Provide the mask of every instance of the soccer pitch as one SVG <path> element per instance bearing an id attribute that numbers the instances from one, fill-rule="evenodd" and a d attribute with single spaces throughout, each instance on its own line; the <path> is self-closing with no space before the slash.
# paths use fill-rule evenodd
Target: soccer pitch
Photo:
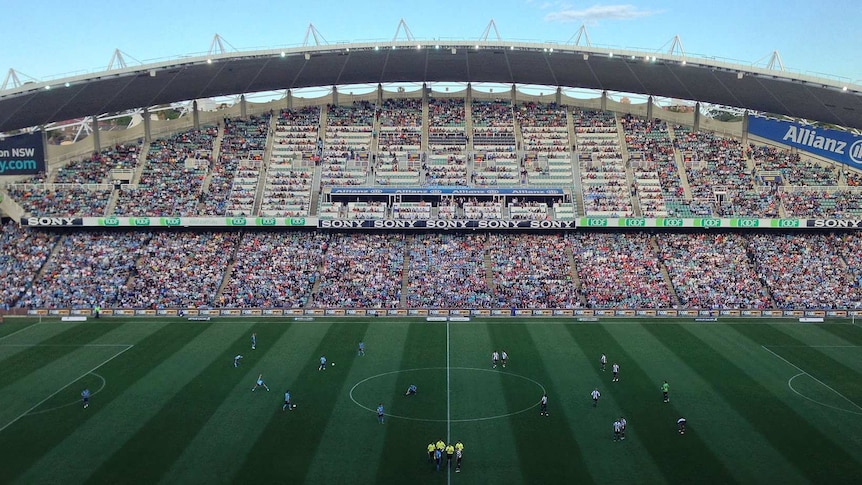
<path id="1" fill-rule="evenodd" d="M 493 319 L 451 323 L 392 318 L 290 319 L 218 318 L 206 323 L 175 319 L 105 318 L 86 322 L 10 319 L 0 327 L 0 483 L 465 483 L 852 483 L 862 475 L 862 328 L 850 323 L 802 324 L 791 321 L 722 320 L 718 323 L 696 323 L 689 320 L 635 320 Z M 427 458 L 426 445 L 441 440 L 465 444 L 462 472 L 436 467 Z M 628 422 L 625 440 L 614 441 L 612 423 L 623 415 Z M 490 366 L 494 349 L 510 354 L 507 368 Z M 284 390 L 290 389 L 295 411 L 282 411 Z M 82 408 L 80 394 L 85 387 L 93 392 L 89 409 Z M 547 418 L 539 415 L 539 401 L 545 391 L 549 398 Z M 683 415 L 688 421 L 686 433 L 680 436 L 675 422 Z M 251 391 L 260 373 L 270 389 Z M 663 403 L 660 385 L 668 381 L 670 402 Z M 385 423 L 377 422 L 377 404 L 385 405 Z M 612 363 L 620 364 L 619 382 L 612 382 Z M 596 387 L 602 394 L 595 408 L 589 393 Z M 317 370 L 321 354 L 330 362 L 325 371 Z M 404 396 L 410 383 L 419 387 L 416 396 Z M 359 341 L 365 341 L 366 356 L 356 355 Z M 607 371 L 600 370 L 599 356 L 607 354 Z M 257 350 L 251 350 L 251 334 L 257 333 Z M 244 355 L 237 368 L 233 363 L 236 354 Z"/>

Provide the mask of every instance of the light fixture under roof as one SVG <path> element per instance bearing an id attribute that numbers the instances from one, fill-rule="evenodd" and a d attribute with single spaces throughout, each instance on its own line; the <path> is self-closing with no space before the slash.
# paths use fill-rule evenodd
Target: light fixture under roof
<path id="1" fill-rule="evenodd" d="M 207 64 L 212 64 L 213 60 L 212 62 L 212 59 L 207 59 Z"/>

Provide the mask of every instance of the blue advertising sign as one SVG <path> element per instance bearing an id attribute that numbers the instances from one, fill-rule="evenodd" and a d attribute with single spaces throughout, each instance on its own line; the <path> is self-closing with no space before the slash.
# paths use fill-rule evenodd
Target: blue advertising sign
<path id="1" fill-rule="evenodd" d="M 862 167 L 862 137 L 849 133 L 831 129 L 819 128 L 803 125 L 799 123 L 756 117 L 750 115 L 748 119 L 748 130 L 749 134 L 767 139 L 841 163 L 858 167 Z"/>
<path id="2" fill-rule="evenodd" d="M 0 176 L 25 175 L 34 175 L 45 171 L 45 164 L 44 151 L 41 132 L 8 137 L 0 140 Z"/>
<path id="3" fill-rule="evenodd" d="M 407 188 L 383 187 L 378 188 L 360 187 L 334 187 L 330 190 L 332 195 L 470 195 L 474 196 L 485 195 L 505 195 L 562 196 L 566 193 L 561 189 L 555 188 L 532 189 L 512 188 L 487 189 L 483 188 L 449 187 Z"/>

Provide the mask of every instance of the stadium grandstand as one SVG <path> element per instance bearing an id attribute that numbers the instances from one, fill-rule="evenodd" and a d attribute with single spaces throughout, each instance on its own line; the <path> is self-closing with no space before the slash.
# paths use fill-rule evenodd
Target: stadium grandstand
<path id="1" fill-rule="evenodd" d="M 0 300 L 4 312 L 40 314 L 106 312 L 174 315 L 179 311 L 301 315 L 458 313 L 484 315 L 590 315 L 597 311 L 673 315 L 679 312 L 720 311 L 730 315 L 795 312 L 842 315 L 862 306 L 862 265 L 853 251 L 862 213 L 861 91 L 827 80 L 669 53 L 658 55 L 574 45 L 533 44 L 484 40 L 477 42 L 317 45 L 287 50 L 225 53 L 115 70 L 111 76 L 92 75 L 14 86 L 0 92 L 0 130 L 33 133 L 46 162 L 31 173 L 2 177 L 2 272 L 10 277 Z M 141 122 L 122 130 L 108 130 L 93 116 L 84 139 L 57 146 L 43 126 L 66 119 L 133 111 Z M 171 104 L 185 106 L 177 119 L 160 121 L 153 113 Z M 726 107 L 736 118 L 721 122 L 700 104 Z M 236 96 L 216 110 L 199 109 L 218 96 Z M 296 95 L 313 86 L 333 86 L 324 96 Z M 250 101 L 255 91 L 279 92 L 263 102 Z M 591 89 L 592 97 L 570 95 L 573 88 Z"/>
<path id="2" fill-rule="evenodd" d="M 592 46 L 583 26 L 572 43 L 530 42 L 501 39 L 493 19 L 480 39 L 415 39 L 402 18 L 393 40 L 328 43 L 312 25 L 300 47 L 227 51 L 217 34 L 208 53 L 126 64 L 118 48 L 108 69 L 21 82 L 12 69 L 0 89 L 0 484 L 591 484 L 849 484 L 862 482 L 862 246 L 862 86 L 848 79 L 791 72 L 772 60 L 766 67 L 685 54 L 677 36 L 667 52 Z M 862 12 L 851 0 L 790 15 L 785 5 L 664 2 L 659 12 L 646 2 L 574 6 L 558 1 L 453 2 L 272 3 L 187 5 L 153 2 L 142 9 L 105 1 L 99 8 L 9 8 L 31 54 L 50 28 L 64 44 L 50 43 L 51 56 L 81 59 L 111 39 L 148 43 L 161 50 L 218 24 L 253 40 L 295 34 L 297 18 L 318 15 L 337 23 L 340 35 L 376 35 L 372 23 L 406 9 L 444 36 L 486 11 L 509 15 L 521 35 L 557 35 L 568 21 L 587 14 L 628 40 L 669 25 L 698 30 L 714 49 L 798 38 L 836 65 Z"/>

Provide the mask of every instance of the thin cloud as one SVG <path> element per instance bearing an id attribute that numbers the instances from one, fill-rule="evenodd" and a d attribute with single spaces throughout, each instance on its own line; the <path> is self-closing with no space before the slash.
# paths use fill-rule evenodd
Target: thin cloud
<path id="1" fill-rule="evenodd" d="M 628 4 L 623 5 L 595 5 L 585 9 L 577 10 L 566 9 L 549 13 L 544 17 L 546 21 L 557 22 L 592 22 L 607 19 L 633 19 L 653 15 L 653 11 L 639 9 L 635 6 Z"/>

